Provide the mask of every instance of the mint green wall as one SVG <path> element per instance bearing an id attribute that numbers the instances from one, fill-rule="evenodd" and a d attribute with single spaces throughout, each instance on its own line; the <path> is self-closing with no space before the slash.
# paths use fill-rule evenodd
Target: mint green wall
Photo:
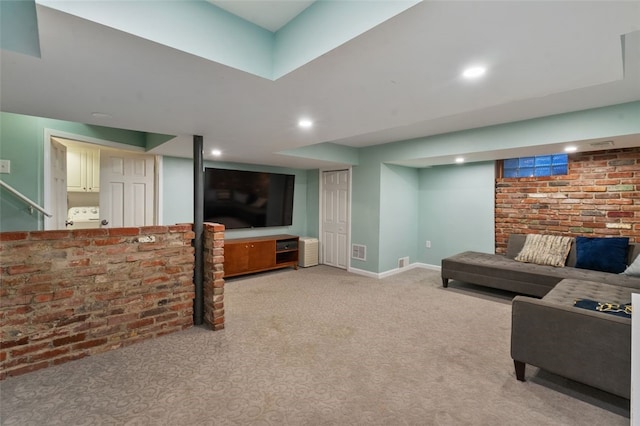
<path id="1" fill-rule="evenodd" d="M 420 0 L 370 1 L 345 1 L 317 0 L 281 29 L 276 32 L 273 56 L 274 69 L 273 78 L 277 79 L 320 56 L 358 36 L 416 4 Z"/>
<path id="2" fill-rule="evenodd" d="M 438 166 L 419 170 L 419 189 L 416 197 L 419 201 L 419 216 L 417 237 L 418 249 L 418 262 L 440 266 L 441 259 L 457 253 L 468 250 L 490 253 L 494 253 L 494 208 L 495 186 L 495 165 L 493 161 L 458 165 Z M 427 240 L 431 240 L 431 249 L 425 247 Z"/>
<path id="3" fill-rule="evenodd" d="M 113 7 L 114 2 L 102 1 L 66 1 L 38 0 L 43 5 L 105 25 L 158 43 L 266 78 L 272 78 L 272 57 L 273 33 L 234 15 L 205 1 L 116 1 L 117 7 Z"/>
<path id="4" fill-rule="evenodd" d="M 305 236 L 314 237 L 319 237 L 319 197 L 320 171 L 317 169 L 307 171 L 307 205 L 306 209 L 307 217 L 307 228 Z"/>
<path id="5" fill-rule="evenodd" d="M 267 235 L 278 233 L 285 233 L 304 236 L 311 232 L 317 233 L 318 202 L 317 195 L 317 189 L 315 189 L 315 199 L 308 199 L 309 194 L 314 195 L 314 189 L 309 190 L 309 176 L 311 176 L 311 184 L 317 186 L 317 176 L 305 170 L 243 164 L 216 162 L 206 161 L 204 167 L 212 167 L 242 170 L 291 174 L 295 175 L 293 218 L 292 226 L 248 229 L 236 229 L 226 231 L 226 235 L 231 238 Z M 163 224 L 188 223 L 193 223 L 193 160 L 164 156 L 162 162 L 163 175 L 162 184 Z M 308 226 L 310 218 L 315 221 L 315 225 Z M 309 208 L 314 211 L 309 215 Z"/>
<path id="6" fill-rule="evenodd" d="M 419 218 L 418 187 L 418 170 L 413 168 L 383 164 L 381 170 L 380 211 L 380 232 L 379 236 L 380 246 L 379 251 L 380 255 L 378 271 L 386 271 L 398 268 L 398 258 L 408 256 L 411 262 L 416 262 L 416 238 L 418 231 Z"/>
<path id="7" fill-rule="evenodd" d="M 375 154 L 375 149 L 361 150 L 359 165 L 352 168 L 351 211 L 351 244 L 364 244 L 367 248 L 367 261 L 350 259 L 351 267 L 371 272 L 378 272 L 380 221 L 381 164 Z"/>
<path id="8" fill-rule="evenodd" d="M 44 204 L 44 183 L 43 179 L 44 155 L 44 130 L 48 129 L 140 147 L 145 147 L 146 133 L 136 132 L 30 116 L 0 112 L 0 159 L 11 160 L 11 174 L 0 174 L 0 179 L 10 185 L 41 206 Z M 43 216 L 39 213 L 29 214 L 27 206 L 4 189 L 0 189 L 0 231 L 35 230 L 43 228 Z"/>
<path id="9" fill-rule="evenodd" d="M 37 17 L 35 1 L 31 0 L 11 1 L 5 0 L 0 2 L 0 47 L 3 49 L 21 53 L 40 58 L 39 32 L 37 24 Z"/>

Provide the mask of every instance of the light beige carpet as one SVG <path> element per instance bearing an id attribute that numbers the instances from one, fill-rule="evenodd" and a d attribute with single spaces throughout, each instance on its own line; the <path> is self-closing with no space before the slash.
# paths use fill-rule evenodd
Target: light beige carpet
<path id="1" fill-rule="evenodd" d="M 516 381 L 509 352 L 511 295 L 453 282 L 449 289 L 441 288 L 439 272 L 416 268 L 383 280 L 369 279 L 329 267 L 319 266 L 306 269 L 281 271 L 228 281 L 226 288 L 226 330 L 214 332 L 198 327 L 151 341 L 0 382 L 0 406 L 2 425 L 183 425 L 538 425 L 629 424 L 629 410 L 627 401 L 528 367 L 526 384 Z"/>

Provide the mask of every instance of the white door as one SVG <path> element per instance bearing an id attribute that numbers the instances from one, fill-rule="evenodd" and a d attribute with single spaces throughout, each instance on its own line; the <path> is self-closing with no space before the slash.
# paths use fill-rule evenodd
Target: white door
<path id="1" fill-rule="evenodd" d="M 50 141 L 50 176 L 49 182 L 50 186 L 48 193 L 50 201 L 48 208 L 53 216 L 50 218 L 45 217 L 45 230 L 64 230 L 67 217 L 67 151 L 65 146 L 61 143 L 56 141 L 52 138 Z"/>
<path id="2" fill-rule="evenodd" d="M 348 265 L 347 255 L 348 251 L 349 209 L 349 170 L 340 170 L 338 171 L 322 172 L 322 239 L 321 244 L 324 264 L 341 268 L 346 269 Z"/>
<path id="3" fill-rule="evenodd" d="M 119 151 L 101 150 L 100 157 L 100 218 L 103 227 L 129 227 L 148 226 L 154 224 L 154 156 Z"/>

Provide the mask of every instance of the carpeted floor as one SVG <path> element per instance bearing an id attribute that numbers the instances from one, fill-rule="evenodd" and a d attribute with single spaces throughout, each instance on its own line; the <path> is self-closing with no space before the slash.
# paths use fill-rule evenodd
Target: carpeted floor
<path id="1" fill-rule="evenodd" d="M 228 281 L 226 287 L 226 330 L 215 332 L 198 327 L 157 339 L 0 382 L 0 406 L 2 425 L 184 425 L 574 425 L 593 424 L 624 425 L 629 423 L 628 401 L 528 367 L 526 383 L 516 381 L 509 352 L 511 295 L 453 282 L 448 290 L 441 288 L 439 272 L 416 268 L 379 281 L 323 266 L 305 269 L 281 271 Z"/>

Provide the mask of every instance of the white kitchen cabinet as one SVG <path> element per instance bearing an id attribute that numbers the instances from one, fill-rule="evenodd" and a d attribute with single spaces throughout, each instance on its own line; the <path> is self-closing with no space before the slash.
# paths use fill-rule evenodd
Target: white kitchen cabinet
<path id="1" fill-rule="evenodd" d="M 100 151 L 97 149 L 67 145 L 67 192 L 99 192 L 100 180 Z"/>

